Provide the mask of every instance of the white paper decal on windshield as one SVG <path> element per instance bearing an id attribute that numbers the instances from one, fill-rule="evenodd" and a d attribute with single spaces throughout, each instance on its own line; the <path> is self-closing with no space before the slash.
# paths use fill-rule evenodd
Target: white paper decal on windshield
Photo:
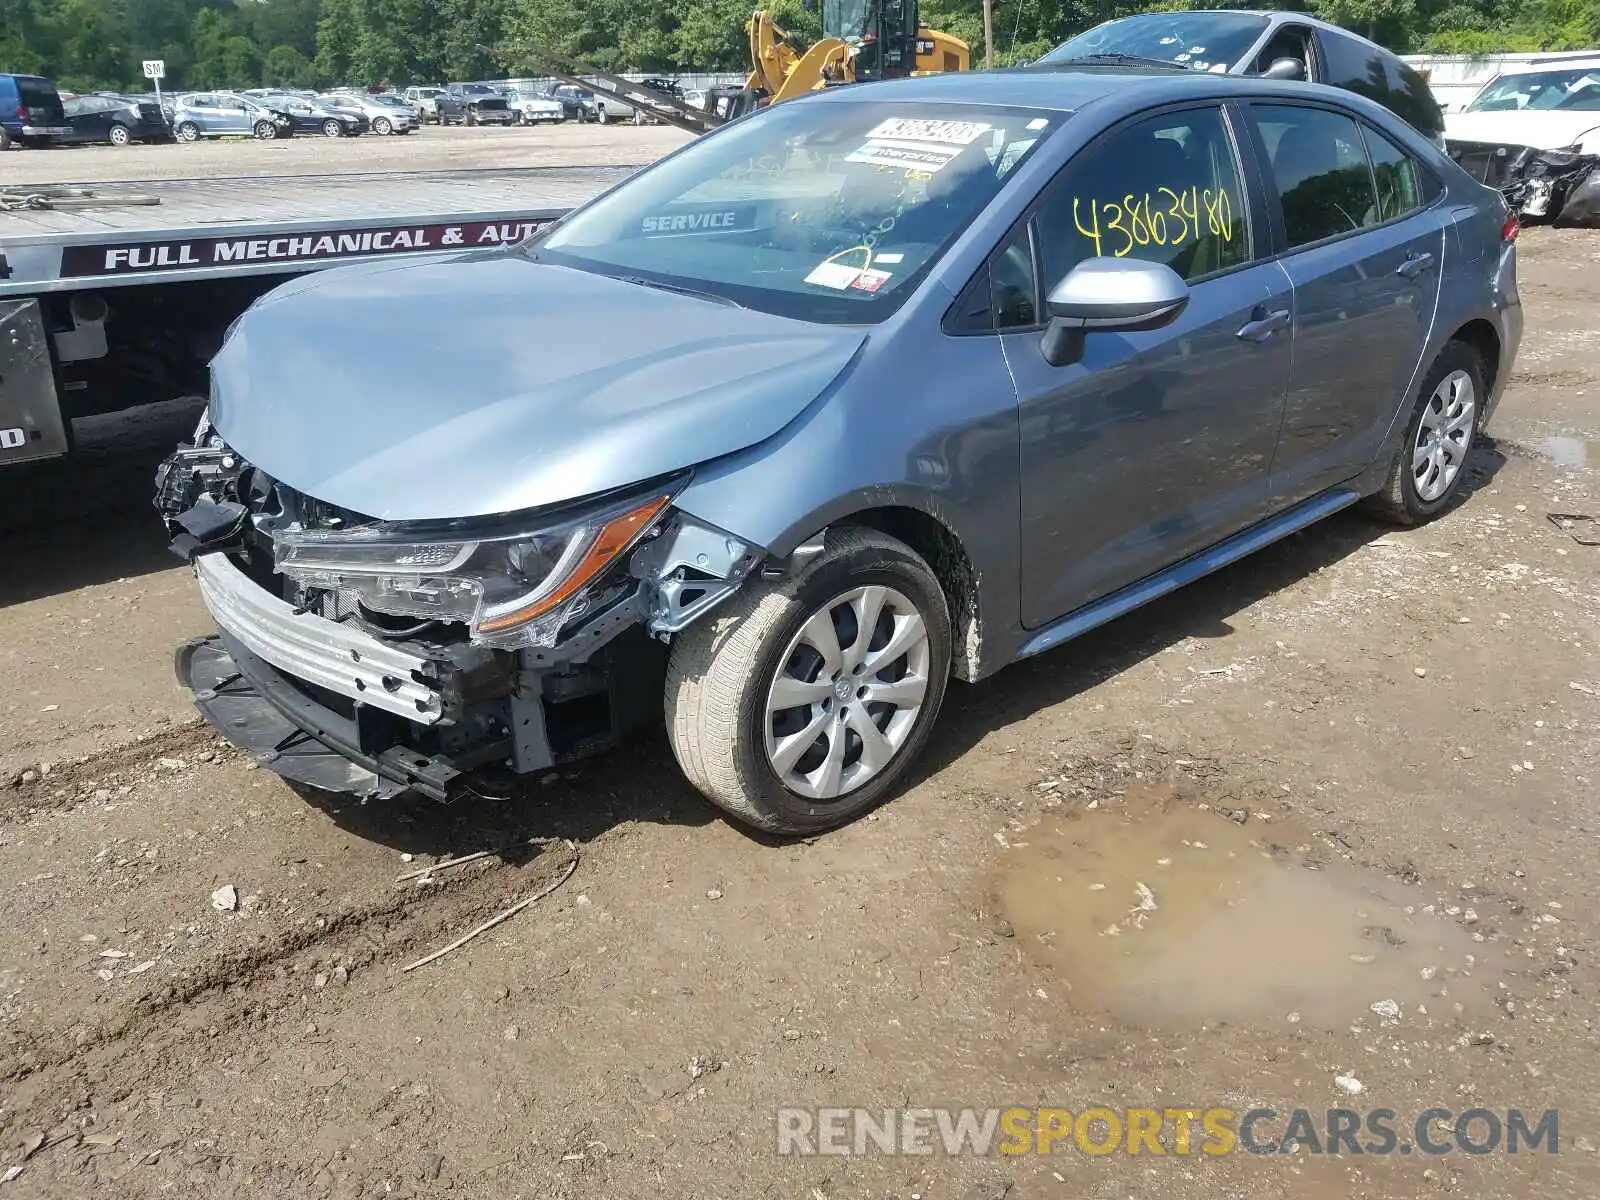
<path id="1" fill-rule="evenodd" d="M 904 255 L 902 252 L 883 252 L 875 255 L 873 261 L 885 264 L 897 264 L 903 261 Z"/>
<path id="2" fill-rule="evenodd" d="M 804 282 L 837 290 L 849 289 L 863 273 L 863 267 L 835 262 L 824 262 L 819 264 L 804 278 Z"/>
<path id="3" fill-rule="evenodd" d="M 870 139 L 884 139 L 905 141 L 946 143 L 961 146 L 970 145 L 993 127 L 988 123 L 908 118 L 888 118 L 866 135 Z"/>
<path id="4" fill-rule="evenodd" d="M 1036 132 L 1045 129 L 1049 124 L 1049 120 L 1045 118 L 1036 118 L 1029 121 L 1026 126 L 1026 129 L 1031 132 Z"/>
<path id="5" fill-rule="evenodd" d="M 847 162 L 873 164 L 934 173 L 943 168 L 961 152 L 960 147 L 920 145 L 871 140 L 845 157 Z"/>

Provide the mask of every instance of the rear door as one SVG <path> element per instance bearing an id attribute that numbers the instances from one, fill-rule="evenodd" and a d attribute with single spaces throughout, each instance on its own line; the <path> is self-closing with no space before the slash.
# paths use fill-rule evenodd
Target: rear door
<path id="1" fill-rule="evenodd" d="M 1189 305 L 1171 326 L 1148 332 L 1090 334 L 1080 362 L 1055 367 L 1040 352 L 1041 303 L 999 305 L 1032 316 L 1034 324 L 1001 335 L 1019 397 L 1022 446 L 1023 623 L 1035 628 L 1210 545 L 1259 520 L 1265 512 L 1271 460 L 1290 370 L 1291 290 L 1280 267 L 1255 251 L 1269 244 L 1252 209 L 1232 120 L 1219 104 L 1170 109 L 1114 127 L 1074 158 L 1044 193 L 1031 222 L 1041 298 L 1080 261 L 1093 257 L 1138 258 L 1165 263 L 1190 285 Z M 1014 253 L 999 262 L 1012 277 L 1028 258 Z"/>
<path id="2" fill-rule="evenodd" d="M 1248 107 L 1271 198 L 1270 211 L 1284 267 L 1294 288 L 1294 363 L 1272 474 L 1272 506 L 1291 504 L 1357 475 L 1374 456 L 1400 403 L 1414 388 L 1437 305 L 1445 245 L 1445 224 L 1438 207 L 1430 202 L 1430 174 L 1393 141 L 1348 113 L 1312 104 L 1256 103 Z"/>

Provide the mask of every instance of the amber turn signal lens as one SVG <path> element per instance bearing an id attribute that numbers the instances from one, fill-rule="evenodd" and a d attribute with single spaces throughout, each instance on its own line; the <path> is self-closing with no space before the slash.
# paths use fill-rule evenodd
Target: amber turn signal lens
<path id="1" fill-rule="evenodd" d="M 523 607 L 481 622 L 477 628 L 484 633 L 505 632 L 537 618 L 556 608 L 591 581 L 623 552 L 641 532 L 649 526 L 669 502 L 670 496 L 660 496 L 633 510 L 613 519 L 605 525 L 579 563 L 554 590 Z"/>

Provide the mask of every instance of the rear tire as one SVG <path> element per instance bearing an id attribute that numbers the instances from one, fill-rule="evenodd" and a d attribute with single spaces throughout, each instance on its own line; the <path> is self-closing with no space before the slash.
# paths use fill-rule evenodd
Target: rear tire
<path id="1" fill-rule="evenodd" d="M 2 126 L 0 126 L 0 152 L 6 151 L 12 148 L 13 140 L 8 131 Z"/>
<path id="2" fill-rule="evenodd" d="M 108 140 L 113 146 L 122 147 L 129 145 L 132 139 L 129 131 L 126 126 L 119 124 L 113 124 L 108 131 Z"/>
<path id="3" fill-rule="evenodd" d="M 845 527 L 828 532 L 824 551 L 795 576 L 771 582 L 753 578 L 732 601 L 675 639 L 664 690 L 666 724 L 674 755 L 688 780 L 728 814 L 759 829 L 780 834 L 808 834 L 845 824 L 885 800 L 923 748 L 943 700 L 951 658 L 950 621 L 943 591 L 929 566 L 908 546 L 875 530 Z M 839 649 L 833 661 L 815 649 L 815 630 L 832 630 Z M 890 641 L 906 646 L 892 659 L 883 658 Z"/>
<path id="4" fill-rule="evenodd" d="M 1466 342 L 1452 341 L 1444 347 L 1423 379 L 1383 489 L 1364 500 L 1365 508 L 1379 518 L 1404 527 L 1423 524 L 1443 512 L 1459 494 L 1487 395 L 1485 366 L 1481 354 Z"/>

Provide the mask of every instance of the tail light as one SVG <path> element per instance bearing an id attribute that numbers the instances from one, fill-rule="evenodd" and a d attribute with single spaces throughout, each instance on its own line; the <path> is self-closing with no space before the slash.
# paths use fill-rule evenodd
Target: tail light
<path id="1" fill-rule="evenodd" d="M 29 123 L 31 119 L 29 109 L 25 106 L 19 105 L 17 111 L 19 120 L 25 124 Z"/>
<path id="2" fill-rule="evenodd" d="M 1519 215 L 1513 210 L 1506 217 L 1502 226 L 1501 236 L 1504 243 L 1510 243 L 1515 242 L 1520 231 L 1520 224 Z"/>

